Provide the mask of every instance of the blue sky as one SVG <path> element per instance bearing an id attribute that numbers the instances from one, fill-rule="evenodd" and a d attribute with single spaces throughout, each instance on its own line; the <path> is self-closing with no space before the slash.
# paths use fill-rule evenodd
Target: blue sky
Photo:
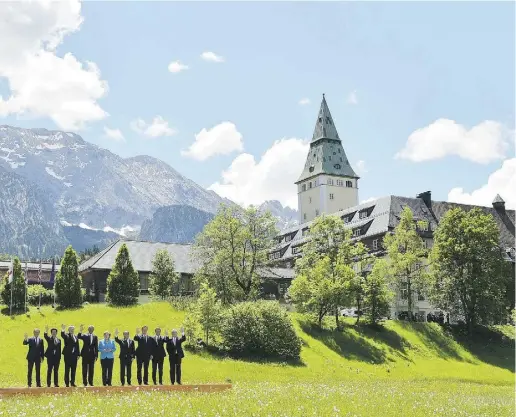
<path id="1" fill-rule="evenodd" d="M 434 199 L 490 204 L 496 190 L 509 202 L 508 192 L 514 184 L 514 145 L 506 131 L 514 130 L 515 96 L 515 31 L 513 3 L 412 2 L 388 3 L 256 3 L 86 2 L 78 12 L 84 20 L 77 30 L 70 31 L 52 53 L 59 58 L 70 52 L 78 62 L 94 61 L 108 89 L 92 101 L 110 116 L 93 115 L 78 131 L 85 139 L 124 157 L 146 153 L 161 159 L 192 180 L 246 204 L 274 198 L 293 205 L 296 189 L 293 183 L 304 164 L 305 140 L 311 137 L 322 94 L 324 92 L 350 161 L 360 167 L 360 200 L 391 194 L 410 196 L 431 189 Z M 201 160 L 182 154 L 202 129 L 211 129 L 224 121 L 235 125 L 212 138 L 213 149 L 223 149 L 225 141 L 236 150 L 228 154 L 214 154 Z M 39 107 L 38 116 L 27 118 L 12 110 L 2 112 L 0 101 L 0 123 L 26 127 L 68 128 L 66 116 L 57 119 L 53 110 Z M 141 119 L 148 123 L 159 115 L 177 134 L 149 138 L 134 129 L 134 120 Z M 6 100 L 13 92 L 14 74 L 10 79 L 0 62 L 0 93 Z M 401 158 L 395 158 L 414 131 L 430 127 L 412 140 L 414 147 Z M 206 62 L 199 56 L 207 50 L 223 57 L 223 62 Z M 106 137 L 104 128 L 119 129 L 125 139 L 117 141 Z M 189 68 L 176 73 L 168 71 L 169 63 L 179 61 Z M 74 92 L 63 95 L 63 101 L 72 100 Z M 20 92 L 26 80 L 16 80 Z M 440 119 L 449 119 L 448 123 L 433 124 Z M 311 103 L 298 104 L 306 97 Z M 292 140 L 274 144 L 285 137 Z"/>

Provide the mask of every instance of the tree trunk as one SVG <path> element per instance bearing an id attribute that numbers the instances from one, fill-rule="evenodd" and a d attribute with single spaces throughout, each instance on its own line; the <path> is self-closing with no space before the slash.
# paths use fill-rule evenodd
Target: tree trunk
<path id="1" fill-rule="evenodd" d="M 338 331 L 340 328 L 339 316 L 339 312 L 338 308 L 336 308 L 335 313 L 336 327 Z"/>
<path id="2" fill-rule="evenodd" d="M 357 297 L 356 302 L 357 300 L 357 319 L 355 324 L 357 325 L 359 324 L 360 316 L 360 310 L 361 306 L 360 297 Z"/>

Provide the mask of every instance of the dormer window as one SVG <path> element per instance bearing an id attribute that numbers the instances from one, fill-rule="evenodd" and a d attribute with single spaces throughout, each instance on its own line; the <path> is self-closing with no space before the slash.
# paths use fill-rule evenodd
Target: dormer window
<path id="1" fill-rule="evenodd" d="M 341 169 L 341 165 L 339 164 L 335 164 L 334 167 L 336 169 Z"/>
<path id="2" fill-rule="evenodd" d="M 367 211 L 361 211 L 359 214 L 359 218 L 362 219 L 368 217 L 368 215 Z"/>
<path id="3" fill-rule="evenodd" d="M 314 170 L 314 166 L 313 165 L 309 167 L 309 172 L 313 172 Z"/>
<path id="4" fill-rule="evenodd" d="M 358 228 L 354 230 L 353 231 L 353 237 L 357 237 L 360 236 L 361 232 L 361 230 L 362 229 Z"/>
<path id="5" fill-rule="evenodd" d="M 288 242 L 292 240 L 292 236 L 290 235 L 286 235 L 285 238 L 285 242 Z"/>
<path id="6" fill-rule="evenodd" d="M 351 219 L 350 218 L 349 216 L 344 216 L 343 219 L 344 223 L 349 223 Z"/>

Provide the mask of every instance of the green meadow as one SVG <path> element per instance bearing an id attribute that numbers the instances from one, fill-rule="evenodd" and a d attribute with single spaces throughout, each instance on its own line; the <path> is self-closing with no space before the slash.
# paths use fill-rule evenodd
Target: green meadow
<path id="1" fill-rule="evenodd" d="M 0 399 L 0 416 L 29 416 L 49 413 L 53 416 L 147 416 L 151 415 L 212 416 L 411 416 L 514 416 L 514 328 L 507 326 L 484 329 L 471 339 L 434 324 L 389 321 L 380 329 L 354 325 L 352 321 L 347 321 L 342 332 L 329 327 L 321 331 L 296 313 L 291 315 L 303 344 L 300 361 L 296 363 L 282 363 L 232 359 L 218 353 L 187 351 L 183 364 L 183 384 L 232 382 L 233 389 L 225 393 L 204 394 L 138 393 L 109 395 L 73 393 L 48 396 Z M 148 324 L 152 333 L 155 326 L 171 329 L 180 327 L 185 313 L 173 309 L 168 303 L 151 303 L 129 308 L 113 308 L 103 305 L 87 305 L 75 311 L 57 311 L 45 306 L 40 312 L 33 308 L 29 315 L 0 316 L 0 327 L 4 336 L 0 352 L 0 387 L 26 386 L 26 348 L 22 343 L 24 332 L 31 334 L 34 327 L 44 330 L 46 324 L 60 329 L 61 324 L 78 326 L 92 324 L 100 337 L 105 330 L 129 330 L 132 338 L 137 327 Z M 119 365 L 115 360 L 113 383 L 119 385 Z M 100 363 L 96 363 L 95 384 L 100 385 Z M 81 365 L 79 361 L 76 383 L 82 385 Z M 46 361 L 42 366 L 42 383 L 46 383 Z M 165 360 L 165 380 L 168 381 L 168 364 Z M 62 360 L 60 370 L 61 382 L 65 364 Z M 135 382 L 136 367 L 133 363 L 133 378 Z"/>

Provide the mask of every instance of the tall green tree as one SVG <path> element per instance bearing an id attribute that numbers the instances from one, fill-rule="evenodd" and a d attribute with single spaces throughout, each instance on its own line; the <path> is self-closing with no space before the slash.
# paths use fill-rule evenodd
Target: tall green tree
<path id="1" fill-rule="evenodd" d="M 137 304 L 140 290 L 140 284 L 138 272 L 134 270 L 126 244 L 122 244 L 119 250 L 113 267 L 107 279 L 107 301 L 113 305 L 120 306 L 125 306 Z"/>
<path id="2" fill-rule="evenodd" d="M 303 257 L 296 264 L 296 271 L 298 275 L 309 281 L 313 281 L 324 292 L 329 290 L 333 291 L 331 312 L 329 313 L 334 315 L 337 328 L 339 327 L 340 308 L 352 301 L 358 303 L 357 307 L 360 311 L 360 306 L 363 296 L 364 277 L 362 271 L 366 265 L 374 262 L 374 258 L 370 256 L 366 247 L 360 242 L 352 241 L 352 231 L 347 229 L 341 218 L 334 215 L 322 215 L 314 220 L 309 231 L 310 238 L 303 248 Z M 296 286 L 291 294 L 299 300 Z M 328 293 L 318 301 L 329 300 Z M 325 276 L 331 282 L 325 282 Z M 323 309 L 319 308 L 320 313 L 327 307 Z M 301 281 L 298 285 L 302 285 Z"/>
<path id="3" fill-rule="evenodd" d="M 275 220 L 268 211 L 263 213 L 254 207 L 243 209 L 237 207 L 222 205 L 214 219 L 204 227 L 203 231 L 198 235 L 194 247 L 193 255 L 197 261 L 201 261 L 201 266 L 196 276 L 198 282 L 207 280 L 225 305 L 235 301 L 252 299 L 258 297 L 260 281 L 259 271 L 269 265 L 268 255 L 277 232 L 275 225 Z"/>
<path id="4" fill-rule="evenodd" d="M 56 302 L 65 308 L 76 307 L 82 305 L 82 294 L 81 290 L 82 284 L 82 279 L 78 272 L 78 258 L 76 253 L 72 246 L 68 246 L 61 261 L 60 269 L 56 275 L 55 282 Z"/>
<path id="5" fill-rule="evenodd" d="M 436 306 L 459 316 L 463 316 L 470 332 L 477 323 L 491 324 L 503 309 L 506 299 L 505 294 L 507 283 L 510 278 L 509 263 L 504 260 L 503 253 L 499 240 L 499 229 L 493 217 L 476 208 L 466 212 L 459 208 L 455 208 L 448 211 L 443 217 L 434 235 L 434 244 L 430 253 L 431 269 L 431 300 Z"/>
<path id="6" fill-rule="evenodd" d="M 173 294 L 173 286 L 178 280 L 178 275 L 175 271 L 175 266 L 173 258 L 165 248 L 156 252 L 156 254 L 152 262 L 153 266 L 153 270 L 150 276 L 149 288 L 151 295 L 165 299 Z"/>
<path id="7" fill-rule="evenodd" d="M 21 263 L 17 257 L 14 257 L 13 262 L 13 280 L 10 284 L 8 281 L 8 273 L 5 275 L 3 288 L 1 293 L 1 297 L 4 304 L 10 307 L 11 299 L 11 286 L 12 288 L 12 306 L 13 310 L 23 310 L 25 305 L 25 280 L 23 271 Z"/>
<path id="8" fill-rule="evenodd" d="M 379 320 L 389 314 L 390 305 L 393 295 L 388 286 L 386 278 L 388 277 L 388 263 L 384 258 L 376 261 L 371 272 L 365 280 L 364 289 L 364 299 L 363 303 L 367 318 L 371 324 L 377 324 Z"/>
<path id="9" fill-rule="evenodd" d="M 427 226 L 424 222 L 416 222 L 410 208 L 406 207 L 402 210 L 399 223 L 392 234 L 387 234 L 384 239 L 384 244 L 387 254 L 387 264 L 390 284 L 396 289 L 397 293 L 402 295 L 402 299 L 406 300 L 409 319 L 413 319 L 414 302 L 418 293 L 426 291 L 428 275 L 426 267 L 427 251 L 423 240 L 417 232 L 417 227 Z"/>
<path id="10" fill-rule="evenodd" d="M 210 334 L 218 330 L 222 317 L 222 304 L 217 298 L 215 290 L 210 287 L 208 282 L 204 281 L 200 286 L 199 291 L 199 297 L 195 305 L 194 309 L 197 321 L 203 331 L 206 345 L 208 346 Z"/>

